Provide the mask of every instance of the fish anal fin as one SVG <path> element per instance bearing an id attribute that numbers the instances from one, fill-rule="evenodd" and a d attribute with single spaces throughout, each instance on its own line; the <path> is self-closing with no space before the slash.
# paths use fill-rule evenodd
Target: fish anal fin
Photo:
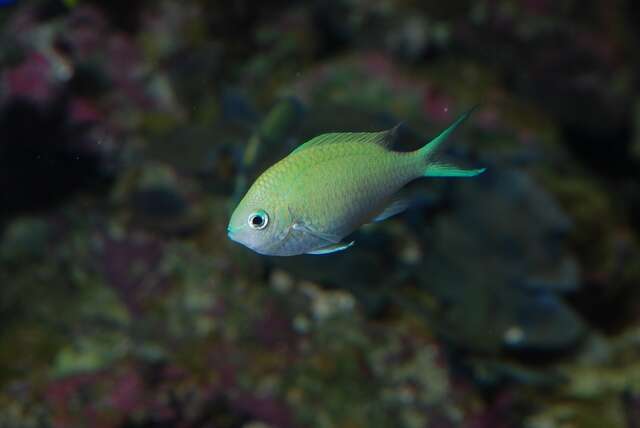
<path id="1" fill-rule="evenodd" d="M 320 255 L 329 254 L 345 250 L 353 245 L 355 241 L 352 241 L 348 243 L 341 243 L 343 242 L 328 245 L 307 253 L 313 255 Z"/>
<path id="2" fill-rule="evenodd" d="M 372 222 L 379 222 L 398 214 L 406 210 L 410 204 L 408 200 L 404 199 L 397 199 L 392 202 L 381 211 L 377 216 L 373 218 Z"/>

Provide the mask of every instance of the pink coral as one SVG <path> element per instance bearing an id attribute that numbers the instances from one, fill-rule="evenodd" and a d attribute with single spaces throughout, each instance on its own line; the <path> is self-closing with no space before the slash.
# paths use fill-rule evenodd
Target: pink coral
<path id="1" fill-rule="evenodd" d="M 50 100 L 55 92 L 55 83 L 52 77 L 51 64 L 48 58 L 40 52 L 33 52 L 27 55 L 25 60 L 18 65 L 6 71 L 3 77 L 3 82 L 6 89 L 8 98 L 17 97 L 23 97 L 38 102 L 45 102 Z"/>

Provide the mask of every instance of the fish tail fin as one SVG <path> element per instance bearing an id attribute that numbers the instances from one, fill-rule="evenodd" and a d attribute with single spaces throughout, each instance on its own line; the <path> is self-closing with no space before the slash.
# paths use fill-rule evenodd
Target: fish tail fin
<path id="1" fill-rule="evenodd" d="M 478 175 L 485 171 L 485 168 L 466 170 L 456 166 L 440 162 L 434 161 L 434 156 L 442 145 L 448 138 L 473 112 L 479 106 L 475 106 L 461 115 L 447 128 L 436 137 L 420 149 L 418 151 L 419 156 L 423 159 L 426 164 L 426 168 L 423 172 L 423 176 L 428 177 L 470 177 Z"/>

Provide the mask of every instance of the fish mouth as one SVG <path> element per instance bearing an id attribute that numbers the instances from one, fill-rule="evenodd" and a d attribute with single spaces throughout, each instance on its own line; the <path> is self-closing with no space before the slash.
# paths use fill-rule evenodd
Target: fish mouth
<path id="1" fill-rule="evenodd" d="M 233 240 L 233 233 L 234 233 L 233 229 L 229 226 L 228 225 L 226 229 L 227 231 L 227 236 L 231 239 Z"/>

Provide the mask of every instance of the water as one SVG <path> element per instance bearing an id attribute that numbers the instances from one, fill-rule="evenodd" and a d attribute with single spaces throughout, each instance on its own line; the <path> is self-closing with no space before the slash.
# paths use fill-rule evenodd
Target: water
<path id="1" fill-rule="evenodd" d="M 639 9 L 630 2 L 604 6 L 598 3 L 529 1 L 466 2 L 213 2 L 87 2 L 42 0 L 1 3 L 0 34 L 0 427 L 506 427 L 636 427 L 640 418 L 639 361 L 640 204 L 637 63 Z M 488 167 L 486 174 L 471 180 L 421 179 L 403 190 L 412 203 L 406 213 L 356 231 L 353 248 L 328 256 L 263 257 L 227 239 L 225 227 L 238 198 L 259 173 L 311 137 L 329 131 L 378 131 L 403 123 L 398 150 L 415 150 L 475 103 L 481 106 L 452 138 L 444 156 L 455 165 Z"/>

